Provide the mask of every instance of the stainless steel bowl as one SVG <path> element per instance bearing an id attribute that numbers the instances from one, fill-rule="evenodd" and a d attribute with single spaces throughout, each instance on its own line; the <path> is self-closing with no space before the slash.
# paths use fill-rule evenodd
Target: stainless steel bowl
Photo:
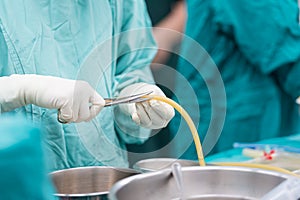
<path id="1" fill-rule="evenodd" d="M 93 167 L 86 167 L 74 168 L 52 172 L 51 175 L 55 188 L 56 186 L 57 194 L 53 194 L 63 200 L 76 200 L 94 200 L 107 199 L 107 195 L 110 189 L 114 183 L 124 178 L 134 175 L 139 174 L 139 172 L 130 169 L 116 168 L 100 166 Z"/>
<path id="2" fill-rule="evenodd" d="M 124 179 L 115 184 L 110 191 L 109 196 L 110 200 L 154 200 L 158 199 L 162 200 L 179 199 L 181 193 L 184 198 L 181 199 L 220 200 L 249 200 L 260 199 L 274 188 L 292 176 L 275 172 L 258 169 L 236 167 L 206 166 L 208 167 L 182 167 L 182 193 L 178 188 L 178 186 L 170 168 L 161 171 L 145 173 Z"/>
<path id="3" fill-rule="evenodd" d="M 141 160 L 134 164 L 133 167 L 135 169 L 141 172 L 151 172 L 160 170 L 164 169 L 169 168 L 175 163 L 179 163 L 182 167 L 195 166 L 199 166 L 199 163 L 191 160 L 178 159 L 168 158 L 152 158 L 154 159 L 149 159 Z"/>

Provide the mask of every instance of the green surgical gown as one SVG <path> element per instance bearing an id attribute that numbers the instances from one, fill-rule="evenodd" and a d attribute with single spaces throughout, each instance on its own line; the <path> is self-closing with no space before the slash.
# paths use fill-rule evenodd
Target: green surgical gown
<path id="1" fill-rule="evenodd" d="M 13 74 L 35 74 L 55 76 L 71 79 L 85 80 L 93 86 L 102 97 L 114 97 L 118 95 L 121 89 L 133 83 L 140 82 L 154 83 L 149 66 L 156 52 L 156 46 L 151 33 L 151 24 L 143 1 L 127 0 L 71 0 L 61 1 L 43 0 L 39 1 L 31 0 L 2 0 L 0 6 L 0 76 L 5 76 Z M 150 131 L 137 126 L 130 117 L 121 113 L 117 107 L 105 107 L 93 121 L 76 124 L 61 124 L 57 122 L 57 110 L 44 109 L 33 105 L 29 105 L 13 110 L 12 114 L 24 116 L 36 124 L 40 124 L 45 138 L 48 158 L 47 160 L 51 170 L 55 170 L 73 167 L 99 165 L 107 165 L 119 167 L 127 167 L 128 165 L 125 143 L 142 143 L 149 137 Z"/>
<path id="2" fill-rule="evenodd" d="M 177 69 L 180 75 L 176 80 L 175 96 L 179 102 L 188 112 L 196 123 L 200 137 L 203 142 L 203 147 L 205 154 L 218 152 L 232 148 L 233 142 L 252 142 L 264 139 L 288 135 L 300 132 L 300 120 L 297 106 L 295 100 L 300 94 L 300 38 L 299 11 L 296 0 L 282 0 L 278 1 L 270 0 L 259 1 L 237 0 L 187 0 L 188 19 L 180 55 L 181 58 Z M 179 135 L 175 140 L 174 154 L 189 159 L 197 159 L 195 147 L 192 143 L 191 134 L 186 125 L 180 122 L 182 116 L 176 115 L 170 126 L 173 134 Z M 217 84 L 219 72 L 223 84 Z M 203 51 L 199 51 L 197 44 L 201 45 Z M 218 68 L 218 74 L 214 69 Z"/>

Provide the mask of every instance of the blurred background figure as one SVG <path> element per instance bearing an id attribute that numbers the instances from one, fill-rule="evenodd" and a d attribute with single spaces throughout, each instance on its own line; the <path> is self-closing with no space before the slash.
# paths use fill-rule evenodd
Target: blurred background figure
<path id="1" fill-rule="evenodd" d="M 0 174 L 1 172 L 0 181 L 1 192 L 0 195 L 0 199 L 12 200 L 21 199 L 28 200 L 37 199 L 46 200 L 55 198 L 51 195 L 54 193 L 54 189 L 47 175 L 48 171 L 45 165 L 44 149 L 42 143 L 40 130 L 25 121 L 14 118 L 6 118 L 2 117 L 0 120 Z"/>
<path id="2" fill-rule="evenodd" d="M 181 34 L 184 29 L 186 17 L 186 12 L 185 1 L 181 0 L 166 0 L 162 1 L 158 0 L 146 0 L 148 11 L 154 28 L 153 30 L 153 34 L 158 46 L 158 51 L 151 65 L 152 72 L 156 83 L 170 99 L 174 91 L 176 68 L 178 58 L 177 54 L 165 50 L 165 49 L 177 51 L 179 50 L 181 42 Z M 168 126 L 167 128 L 152 131 L 152 136 L 144 144 L 138 145 L 127 145 L 129 153 L 129 158 L 132 163 L 143 158 L 150 157 L 164 157 L 169 156 L 170 152 L 156 152 L 166 145 L 172 138 Z"/>
<path id="3" fill-rule="evenodd" d="M 204 142 L 204 154 L 220 152 L 232 148 L 233 142 L 253 142 L 268 138 L 284 136 L 300 132 L 300 119 L 297 106 L 295 102 L 296 98 L 300 96 L 300 39 L 299 12 L 297 0 L 291 0 L 275 1 L 271 0 L 261 1 L 233 0 L 222 1 L 216 0 L 188 0 L 187 5 L 188 17 L 185 32 L 187 36 L 193 39 L 205 49 L 200 53 L 195 47 L 194 43 L 189 39 L 183 39 L 181 53 L 182 58 L 177 66 L 177 71 L 187 79 L 197 97 L 198 102 L 192 101 L 187 93 L 186 88 L 182 85 L 179 77 L 177 77 L 175 89 L 176 98 L 181 99 L 180 103 L 191 115 L 194 120 L 199 117 L 194 110 L 200 108 L 200 122 L 198 129 L 202 142 L 205 136 L 210 136 L 213 140 Z M 181 118 L 177 115 L 171 122 L 170 126 L 172 134 L 185 133 L 177 142 L 179 151 L 177 155 L 183 158 L 197 160 L 195 146 L 190 142 L 186 142 L 190 136 L 189 129 L 179 127 Z M 218 102 L 220 99 L 213 99 L 218 103 L 212 107 L 212 97 L 207 88 L 216 82 L 216 76 L 211 63 L 215 63 L 224 82 L 227 102 Z M 226 111 L 226 117 L 220 137 L 215 125 L 209 122 L 219 119 L 218 112 Z M 208 133 L 209 125 L 213 126 L 212 131 Z M 218 93 L 220 88 L 215 88 L 213 92 Z M 216 115 L 212 115 L 213 109 L 217 110 Z M 219 121 L 219 125 L 223 125 L 223 121 Z M 191 63 L 196 64 L 192 67 Z"/>

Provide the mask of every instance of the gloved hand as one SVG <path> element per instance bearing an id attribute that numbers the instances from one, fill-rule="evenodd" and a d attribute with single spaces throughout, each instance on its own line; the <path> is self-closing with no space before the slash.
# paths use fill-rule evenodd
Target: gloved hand
<path id="1" fill-rule="evenodd" d="M 85 81 L 70 80 L 57 77 L 36 75 L 14 75 L 7 77 L 0 77 L 0 104 L 3 110 L 6 111 L 29 104 L 34 104 L 41 107 L 52 109 L 58 109 L 59 111 L 60 120 L 66 123 L 71 122 L 79 122 L 91 120 L 93 118 L 98 114 L 103 107 L 105 103 L 104 99 Z"/>
<path id="2" fill-rule="evenodd" d="M 151 101 L 140 102 L 142 103 L 123 104 L 119 105 L 122 111 L 128 113 L 131 117 L 134 122 L 139 125 L 146 128 L 153 129 L 157 129 L 162 128 L 167 126 L 168 122 L 172 119 L 175 114 L 173 107 L 163 102 L 155 100 L 149 100 Z M 165 96 L 161 89 L 155 85 L 148 84 L 144 83 L 137 83 L 124 88 L 120 93 L 120 97 L 132 95 L 150 91 L 152 91 L 151 95 Z"/>
<path id="3" fill-rule="evenodd" d="M 300 105 L 300 98 L 299 96 L 296 100 L 296 103 Z"/>

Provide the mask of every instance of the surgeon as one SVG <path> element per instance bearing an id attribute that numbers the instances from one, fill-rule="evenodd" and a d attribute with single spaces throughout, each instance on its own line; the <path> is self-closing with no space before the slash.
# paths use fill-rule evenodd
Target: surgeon
<path id="1" fill-rule="evenodd" d="M 151 34 L 151 27 L 143 1 L 126 0 L 110 1 L 106 0 L 102 1 L 61 1 L 53 2 L 49 0 L 37 1 L 13 1 L 5 0 L 0 2 L 0 108 L 2 114 L 8 113 L 23 116 L 42 127 L 46 145 L 48 166 L 52 170 L 83 166 L 104 165 L 120 167 L 128 167 L 125 143 L 142 143 L 149 137 L 150 129 L 158 129 L 166 126 L 174 114 L 173 108 L 167 104 L 156 101 L 150 101 L 110 107 L 105 107 L 104 97 L 120 97 L 149 91 L 156 95 L 165 95 L 160 89 L 154 85 L 149 66 L 156 52 L 155 43 Z"/>
<path id="2" fill-rule="evenodd" d="M 267 0 L 263 1 L 231 0 L 224 1 L 214 0 L 187 0 L 187 6 L 188 18 L 185 32 L 186 36 L 182 43 L 181 58 L 177 68 L 182 77 L 177 76 L 175 93 L 180 103 L 191 115 L 198 127 L 198 131 L 203 143 L 203 147 L 205 154 L 220 152 L 232 148 L 233 142 L 253 142 L 268 138 L 284 136 L 300 132 L 300 119 L 296 100 L 300 95 L 300 36 L 299 11 L 297 0 L 287 0 L 279 1 Z M 170 125 L 173 134 L 182 134 L 175 143 L 181 148 L 177 155 L 187 159 L 197 159 L 195 148 L 191 140 L 186 139 L 191 136 L 187 128 L 180 125 L 181 116 L 176 116 Z M 188 84 L 183 84 L 184 80 L 188 80 Z M 191 96 L 195 95 L 195 101 Z M 188 88 L 192 88 L 190 93 Z"/>

